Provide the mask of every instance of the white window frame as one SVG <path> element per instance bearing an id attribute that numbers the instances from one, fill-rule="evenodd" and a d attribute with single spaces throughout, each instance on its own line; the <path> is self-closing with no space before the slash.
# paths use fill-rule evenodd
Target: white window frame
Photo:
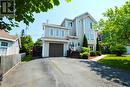
<path id="1" fill-rule="evenodd" d="M 90 22 L 90 29 L 94 28 L 92 26 L 92 22 Z"/>
<path id="2" fill-rule="evenodd" d="M 56 36 L 59 36 L 59 30 L 57 28 L 56 32 Z"/>
<path id="3" fill-rule="evenodd" d="M 53 29 L 50 29 L 50 36 L 53 36 Z"/>
<path id="4" fill-rule="evenodd" d="M 9 45 L 10 44 L 6 41 L 1 41 L 0 46 L 3 47 L 8 47 Z M 2 46 L 2 43 L 7 43 L 7 46 Z"/>
<path id="5" fill-rule="evenodd" d="M 62 37 L 66 36 L 65 35 L 64 31 L 61 32 Z"/>

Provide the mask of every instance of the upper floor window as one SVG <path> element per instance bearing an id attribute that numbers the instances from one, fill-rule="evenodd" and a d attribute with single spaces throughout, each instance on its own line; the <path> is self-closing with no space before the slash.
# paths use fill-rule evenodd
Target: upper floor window
<path id="1" fill-rule="evenodd" d="M 56 30 L 56 36 L 59 36 L 59 30 Z"/>
<path id="2" fill-rule="evenodd" d="M 53 36 L 53 29 L 51 29 L 50 34 L 51 35 Z"/>
<path id="3" fill-rule="evenodd" d="M 72 21 L 70 24 L 71 28 L 72 26 Z"/>
<path id="4" fill-rule="evenodd" d="M 68 26 L 69 28 L 72 27 L 72 22 L 68 22 Z"/>
<path id="5" fill-rule="evenodd" d="M 62 31 L 62 36 L 64 36 L 64 31 Z"/>
<path id="6" fill-rule="evenodd" d="M 8 46 L 8 42 L 1 42 L 1 46 Z"/>
<path id="7" fill-rule="evenodd" d="M 90 24 L 90 28 L 92 29 L 92 21 Z"/>
<path id="8" fill-rule="evenodd" d="M 94 40 L 94 35 L 92 34 L 90 34 L 90 39 L 93 40 Z"/>

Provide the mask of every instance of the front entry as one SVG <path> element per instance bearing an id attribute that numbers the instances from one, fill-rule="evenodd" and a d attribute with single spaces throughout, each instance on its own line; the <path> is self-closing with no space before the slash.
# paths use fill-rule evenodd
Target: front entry
<path id="1" fill-rule="evenodd" d="M 62 57 L 63 55 L 63 44 L 55 43 L 50 43 L 49 46 L 49 57 Z"/>

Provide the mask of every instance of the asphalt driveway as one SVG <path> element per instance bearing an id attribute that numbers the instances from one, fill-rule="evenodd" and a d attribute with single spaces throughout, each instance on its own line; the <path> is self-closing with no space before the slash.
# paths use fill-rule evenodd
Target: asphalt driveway
<path id="1" fill-rule="evenodd" d="M 3 80 L 2 85 L 2 87 L 130 87 L 130 73 L 128 72 L 124 72 L 120 70 L 112 69 L 110 67 L 102 66 L 95 62 L 87 60 L 76 59 L 58 58 L 49 58 L 47 59 L 37 59 L 26 63 L 22 63 L 16 67 L 13 71 L 9 73 L 7 77 Z"/>

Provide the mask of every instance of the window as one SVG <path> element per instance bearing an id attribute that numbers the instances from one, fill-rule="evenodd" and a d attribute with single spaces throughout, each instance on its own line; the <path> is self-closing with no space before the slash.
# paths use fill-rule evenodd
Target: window
<path id="1" fill-rule="evenodd" d="M 74 42 L 70 42 L 69 47 L 72 48 L 74 47 Z"/>
<path id="2" fill-rule="evenodd" d="M 78 42 L 78 46 L 80 46 L 80 42 Z"/>
<path id="3" fill-rule="evenodd" d="M 68 22 L 68 27 L 71 28 L 72 26 L 72 22 Z"/>
<path id="4" fill-rule="evenodd" d="M 53 29 L 51 29 L 50 34 L 51 35 L 53 36 Z"/>
<path id="5" fill-rule="evenodd" d="M 59 30 L 56 31 L 56 36 L 60 35 L 59 34 Z"/>
<path id="6" fill-rule="evenodd" d="M 90 35 L 91 40 L 94 40 L 94 36 L 95 35 L 91 34 Z"/>
<path id="7" fill-rule="evenodd" d="M 71 28 L 72 26 L 72 21 L 70 24 Z"/>
<path id="8" fill-rule="evenodd" d="M 8 42 L 1 42 L 1 46 L 8 46 Z"/>
<path id="9" fill-rule="evenodd" d="M 64 36 L 64 31 L 62 31 L 62 36 Z"/>
<path id="10" fill-rule="evenodd" d="M 91 45 L 89 47 L 91 52 L 92 50 L 93 52 L 93 45 Z"/>
<path id="11" fill-rule="evenodd" d="M 75 43 L 75 47 L 77 47 L 77 43 Z"/>
<path id="12" fill-rule="evenodd" d="M 74 42 L 73 43 L 72 41 L 71 46 L 74 47 Z"/>
<path id="13" fill-rule="evenodd" d="M 92 23 L 90 23 L 90 27 L 92 30 Z"/>

